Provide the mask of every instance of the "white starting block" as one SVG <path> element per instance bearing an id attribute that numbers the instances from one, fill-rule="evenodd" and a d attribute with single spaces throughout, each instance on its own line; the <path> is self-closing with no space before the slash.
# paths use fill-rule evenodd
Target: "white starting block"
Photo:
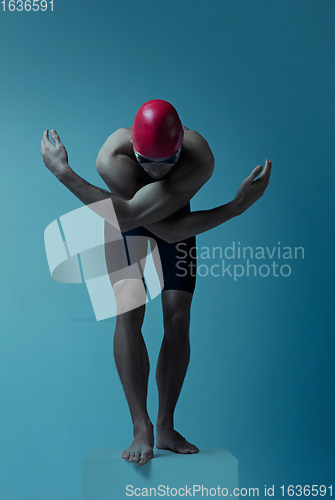
<path id="1" fill-rule="evenodd" d="M 121 500 L 129 498 L 159 498 L 163 497 L 186 498 L 202 498 L 229 497 L 238 498 L 238 492 L 233 490 L 238 487 L 238 460 L 226 450 L 201 450 L 196 454 L 185 455 L 163 450 L 154 450 L 155 457 L 143 466 L 120 459 L 122 450 L 111 450 L 92 450 L 84 459 L 83 494 L 83 500 Z"/>

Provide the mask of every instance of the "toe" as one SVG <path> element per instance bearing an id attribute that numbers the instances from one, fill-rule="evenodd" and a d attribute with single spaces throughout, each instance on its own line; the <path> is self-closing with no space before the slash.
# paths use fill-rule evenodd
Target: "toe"
<path id="1" fill-rule="evenodd" d="M 152 456 L 148 453 L 143 453 L 141 456 L 139 461 L 138 464 L 139 465 L 143 466 L 144 465 L 148 462 L 151 457 L 152 459 Z"/>
<path id="2" fill-rule="evenodd" d="M 190 453 L 195 454 L 193 453 L 198 453 L 199 451 L 200 450 L 196 447 L 195 447 L 191 449 Z"/>
<path id="3" fill-rule="evenodd" d="M 129 452 L 127 452 L 126 450 L 122 452 L 121 457 L 122 459 L 126 459 L 127 461 L 129 458 L 129 454 L 130 456 Z"/>
<path id="4" fill-rule="evenodd" d="M 199 451 L 199 449 L 194 445 L 190 443 L 186 442 L 182 444 L 177 452 L 178 452 L 182 454 L 191 454 L 198 453 Z"/>

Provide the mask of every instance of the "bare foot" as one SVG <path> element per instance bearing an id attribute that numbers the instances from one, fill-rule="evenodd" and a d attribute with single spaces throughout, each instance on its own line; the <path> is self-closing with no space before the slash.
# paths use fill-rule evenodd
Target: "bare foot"
<path id="1" fill-rule="evenodd" d="M 130 447 L 122 452 L 121 458 L 129 461 L 130 462 L 134 462 L 141 466 L 145 465 L 153 456 L 153 446 L 154 442 L 153 431 L 147 429 L 136 433 L 135 437 Z"/>
<path id="2" fill-rule="evenodd" d="M 165 449 L 170 450 L 176 453 L 187 454 L 191 454 L 198 453 L 199 449 L 194 445 L 188 442 L 183 436 L 173 429 L 164 428 L 160 427 L 161 428 L 157 428 L 156 445 L 157 449 Z"/>

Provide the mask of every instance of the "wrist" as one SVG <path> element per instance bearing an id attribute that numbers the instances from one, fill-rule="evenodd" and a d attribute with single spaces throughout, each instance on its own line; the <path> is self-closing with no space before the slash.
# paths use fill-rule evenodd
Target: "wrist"
<path id="1" fill-rule="evenodd" d="M 73 178 L 74 174 L 73 170 L 72 170 L 68 164 L 65 164 L 61 166 L 55 174 L 58 180 L 64 184 L 65 184 Z"/>
<path id="2" fill-rule="evenodd" d="M 234 199 L 228 204 L 229 206 L 229 208 L 232 214 L 232 217 L 234 217 L 238 216 L 242 214 L 244 210 L 242 210 L 238 203 L 236 199 Z"/>

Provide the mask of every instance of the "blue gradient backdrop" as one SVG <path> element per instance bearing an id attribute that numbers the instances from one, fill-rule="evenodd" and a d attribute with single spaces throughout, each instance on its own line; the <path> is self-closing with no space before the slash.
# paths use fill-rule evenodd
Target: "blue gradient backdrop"
<path id="1" fill-rule="evenodd" d="M 115 318 L 96 323 L 85 286 L 55 283 L 49 276 L 42 233 L 47 225 L 59 216 L 80 206 L 80 202 L 45 170 L 38 149 L 44 128 L 56 128 L 68 149 L 71 167 L 91 183 L 103 185 L 95 169 L 96 154 L 108 135 L 121 126 L 129 126 L 138 107 L 147 99 L 162 98 L 174 103 L 185 125 L 200 132 L 208 141 L 216 158 L 216 173 L 193 201 L 193 210 L 209 208 L 231 201 L 241 180 L 268 157 L 273 161 L 273 176 L 266 195 L 244 215 L 198 237 L 198 246 L 229 246 L 234 241 L 246 246 L 303 246 L 306 258 L 288 262 L 293 267 L 290 277 L 245 278 L 199 277 L 194 301 L 191 332 L 192 350 L 191 364 L 176 414 L 177 429 L 202 448 L 226 448 L 239 459 L 240 486 L 262 488 L 275 484 L 278 498 L 282 484 L 332 484 L 335 469 L 333 272 L 334 226 L 334 42 L 335 2 L 303 0 L 169 1 L 87 2 L 54 0 L 54 12 L 0 12 L 1 91 L 0 160 L 2 176 L 1 215 L 2 237 L 0 368 L 1 382 L 0 440 L 1 444 L 0 497 L 6 500 L 80 500 L 83 456 L 92 448 L 123 448 L 132 440 L 130 417 L 112 357 L 112 340 Z M 162 336 L 160 299 L 148 304 L 144 333 L 152 363 L 149 393 L 149 410 L 153 421 L 156 416 L 155 361 Z"/>

